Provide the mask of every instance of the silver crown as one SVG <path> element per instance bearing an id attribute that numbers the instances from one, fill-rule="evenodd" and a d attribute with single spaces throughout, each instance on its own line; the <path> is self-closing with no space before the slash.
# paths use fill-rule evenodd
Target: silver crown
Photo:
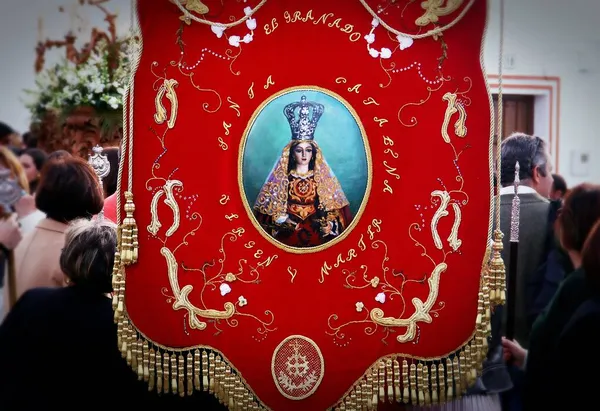
<path id="1" fill-rule="evenodd" d="M 289 104 L 284 107 L 284 113 L 290 125 L 292 136 L 292 140 L 313 140 L 316 127 L 318 122 L 324 111 L 324 105 L 314 102 L 310 102 L 306 100 L 306 96 L 303 95 L 300 101 Z M 298 115 L 295 114 L 298 109 Z M 311 114 L 311 107 L 312 109 L 312 117 Z"/>

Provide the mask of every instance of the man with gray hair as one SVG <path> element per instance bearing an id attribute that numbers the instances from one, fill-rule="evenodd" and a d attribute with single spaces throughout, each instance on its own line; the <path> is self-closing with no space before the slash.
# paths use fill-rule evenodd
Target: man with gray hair
<path id="1" fill-rule="evenodd" d="M 514 195 L 515 168 L 518 161 L 520 168 L 520 173 L 519 197 L 521 201 L 519 236 L 520 247 L 516 281 L 515 337 L 524 347 L 528 346 L 529 336 L 531 329 L 527 316 L 530 307 L 533 302 L 527 292 L 537 270 L 543 262 L 545 254 L 545 246 L 549 223 L 548 219 L 550 208 L 549 198 L 553 182 L 551 162 L 546 142 L 538 137 L 519 133 L 515 133 L 504 140 L 501 146 L 501 183 L 502 187 L 500 193 L 501 229 L 504 234 L 504 246 L 503 257 L 506 264 L 510 261 L 510 239 L 508 234 L 510 230 L 512 202 Z"/>

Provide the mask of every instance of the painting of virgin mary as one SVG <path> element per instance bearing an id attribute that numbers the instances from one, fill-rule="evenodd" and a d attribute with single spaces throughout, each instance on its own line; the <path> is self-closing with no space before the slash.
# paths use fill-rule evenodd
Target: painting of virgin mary
<path id="1" fill-rule="evenodd" d="M 290 247 L 312 247 L 324 244 L 340 236 L 351 222 L 353 217 L 349 206 L 349 202 L 338 180 L 325 159 L 321 150 L 314 137 L 317 125 L 325 110 L 324 105 L 308 101 L 304 94 L 299 101 L 286 105 L 283 112 L 289 123 L 291 132 L 291 141 L 286 145 L 258 195 L 253 208 L 254 214 L 262 228 L 276 240 Z"/>

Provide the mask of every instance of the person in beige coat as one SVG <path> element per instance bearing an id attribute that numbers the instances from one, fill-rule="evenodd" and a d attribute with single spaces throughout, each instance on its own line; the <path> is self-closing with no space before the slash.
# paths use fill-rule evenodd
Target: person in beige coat
<path id="1" fill-rule="evenodd" d="M 103 194 L 96 175 L 91 167 L 84 161 L 75 157 L 64 157 L 49 160 L 44 167 L 35 199 L 37 209 L 45 213 L 47 217 L 39 222 L 33 231 L 25 235 L 15 250 L 16 292 L 17 299 L 28 290 L 38 287 L 61 287 L 66 285 L 66 279 L 60 267 L 59 260 L 64 241 L 65 232 L 70 221 L 81 218 L 91 218 L 103 209 Z M 4 295 L 4 316 L 10 308 L 7 295 Z"/>

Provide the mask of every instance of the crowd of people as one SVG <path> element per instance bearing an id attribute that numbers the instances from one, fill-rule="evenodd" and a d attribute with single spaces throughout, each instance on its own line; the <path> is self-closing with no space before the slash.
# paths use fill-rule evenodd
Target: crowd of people
<path id="1" fill-rule="evenodd" d="M 59 406 L 69 408 L 92 402 L 99 407 L 122 405 L 176 406 L 185 408 L 220 409 L 221 405 L 208 393 L 198 392 L 188 397 L 151 394 L 119 353 L 110 296 L 112 292 L 112 271 L 116 246 L 116 182 L 119 149 L 106 147 L 105 152 L 111 164 L 111 173 L 101 184 L 87 160 L 67 151 L 46 152 L 38 148 L 34 134 L 20 136 L 4 124 L 0 124 L 0 168 L 10 170 L 11 179 L 22 189 L 20 198 L 6 210 L 0 224 L 2 300 L 0 323 L 0 408 L 9 410 Z M 591 398 L 600 379 L 596 374 L 595 333 L 600 323 L 600 186 L 589 184 L 568 188 L 564 179 L 553 173 L 546 143 L 541 138 L 517 133 L 505 139 L 501 147 L 501 179 L 500 202 L 502 231 L 508 234 L 514 189 L 515 165 L 520 163 L 520 255 L 516 278 L 515 315 L 515 339 L 504 339 L 506 316 L 501 306 L 494 310 L 488 356 L 476 384 L 462 397 L 443 405 L 428 407 L 411 406 L 410 409 L 461 410 L 495 410 L 581 409 Z M 7 284 L 8 255 L 14 255 L 14 285 Z M 504 259 L 509 262 L 508 236 L 505 236 Z M 8 291 L 12 285 L 17 300 L 12 302 Z"/>

